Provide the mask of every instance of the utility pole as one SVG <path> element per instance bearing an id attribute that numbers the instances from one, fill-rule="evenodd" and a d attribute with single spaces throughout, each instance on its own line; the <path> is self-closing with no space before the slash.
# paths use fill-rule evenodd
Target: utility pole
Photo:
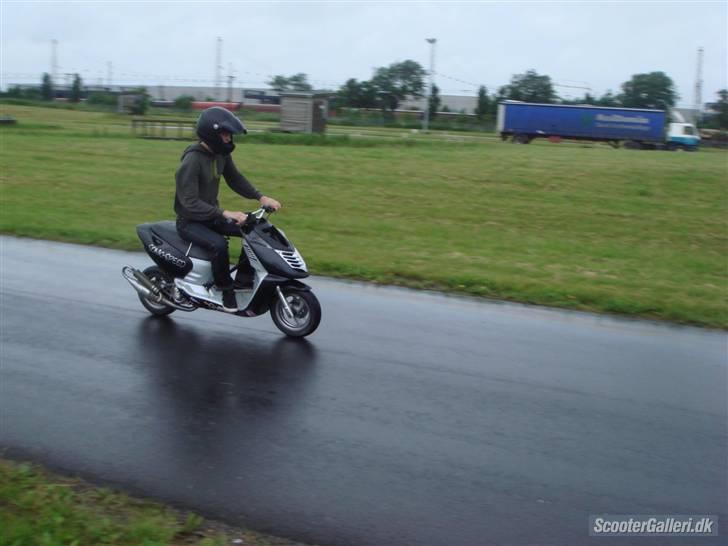
<path id="1" fill-rule="evenodd" d="M 228 70 L 228 87 L 227 102 L 232 102 L 232 90 L 233 80 L 235 79 L 232 73 L 233 72 L 232 65 L 233 64 L 229 63 Z"/>
<path id="2" fill-rule="evenodd" d="M 107 61 L 107 86 L 111 91 L 112 82 L 113 66 L 111 61 Z"/>
<path id="3" fill-rule="evenodd" d="M 222 45 L 222 39 L 219 37 L 217 37 L 216 55 L 215 78 L 215 96 L 217 100 L 220 100 L 221 69 Z"/>
<path id="4" fill-rule="evenodd" d="M 704 50 L 701 46 L 698 50 L 697 71 L 695 86 L 695 123 L 698 123 L 702 109 L 702 87 L 703 83 L 702 76 L 703 54 Z"/>
<path id="5" fill-rule="evenodd" d="M 57 85 L 57 74 L 58 70 L 57 59 L 57 47 L 58 43 L 57 40 L 53 39 L 52 42 L 51 70 L 51 79 L 54 85 Z"/>
<path id="6" fill-rule="evenodd" d="M 429 128 L 430 106 L 430 101 L 433 90 L 434 64 L 435 58 L 435 50 L 436 38 L 429 38 L 425 40 L 431 45 L 430 52 L 430 61 L 429 80 L 423 119 L 422 126 L 422 130 L 426 132 Z"/>

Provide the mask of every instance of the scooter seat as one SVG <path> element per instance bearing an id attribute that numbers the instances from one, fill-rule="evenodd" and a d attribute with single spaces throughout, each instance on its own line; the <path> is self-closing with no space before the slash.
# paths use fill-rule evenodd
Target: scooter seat
<path id="1" fill-rule="evenodd" d="M 194 243 L 191 243 L 181 238 L 177 231 L 175 222 L 171 221 L 163 221 L 144 225 L 153 233 L 174 247 L 183 254 L 185 254 L 192 258 L 210 261 L 214 253 Z"/>

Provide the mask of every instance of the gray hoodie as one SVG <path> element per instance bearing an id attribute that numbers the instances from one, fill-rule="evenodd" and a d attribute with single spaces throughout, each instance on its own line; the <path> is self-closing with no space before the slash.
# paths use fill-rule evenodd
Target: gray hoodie
<path id="1" fill-rule="evenodd" d="M 219 206 L 218 198 L 220 177 L 221 174 L 230 188 L 241 196 L 251 199 L 259 199 L 262 195 L 237 169 L 230 155 L 225 156 L 213 154 L 199 143 L 188 146 L 182 155 L 180 165 L 175 175 L 176 185 L 176 192 L 174 204 L 174 209 L 178 217 L 195 221 L 206 221 L 222 217 L 223 210 Z"/>

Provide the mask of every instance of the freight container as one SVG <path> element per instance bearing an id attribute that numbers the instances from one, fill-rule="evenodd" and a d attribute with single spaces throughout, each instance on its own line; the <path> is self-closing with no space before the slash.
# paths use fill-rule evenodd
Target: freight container
<path id="1" fill-rule="evenodd" d="M 700 139 L 694 126 L 686 123 L 669 123 L 667 113 L 661 110 L 603 107 L 587 105 L 564 105 L 527 103 L 515 101 L 506 101 L 499 104 L 498 110 L 497 129 L 503 140 L 511 139 L 517 143 L 530 143 L 534 138 L 543 137 L 553 140 L 566 139 L 594 141 L 603 141 L 617 147 L 623 142 L 628 142 L 630 147 L 637 147 L 647 149 L 680 149 L 689 150 L 696 149 Z"/>

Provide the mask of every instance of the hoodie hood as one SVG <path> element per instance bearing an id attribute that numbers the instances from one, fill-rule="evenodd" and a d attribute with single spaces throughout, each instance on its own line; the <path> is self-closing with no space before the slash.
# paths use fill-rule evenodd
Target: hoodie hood
<path id="1" fill-rule="evenodd" d="M 199 142 L 188 146 L 183 152 L 181 156 L 180 160 L 183 160 L 186 155 L 193 152 L 198 152 L 208 156 L 213 156 L 214 154 L 212 153 Z"/>

